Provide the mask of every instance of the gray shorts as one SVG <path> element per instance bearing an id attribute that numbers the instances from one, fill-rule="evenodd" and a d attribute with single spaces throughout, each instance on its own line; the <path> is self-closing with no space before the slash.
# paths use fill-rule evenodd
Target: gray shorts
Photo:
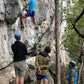
<path id="1" fill-rule="evenodd" d="M 16 75 L 25 76 L 27 72 L 26 62 L 24 61 L 20 61 L 18 62 L 14 62 L 15 73 Z"/>

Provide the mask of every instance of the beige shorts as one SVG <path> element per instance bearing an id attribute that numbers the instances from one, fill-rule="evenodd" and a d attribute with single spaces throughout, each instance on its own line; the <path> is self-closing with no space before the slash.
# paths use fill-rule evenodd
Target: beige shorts
<path id="1" fill-rule="evenodd" d="M 20 61 L 18 62 L 14 62 L 15 73 L 16 75 L 25 76 L 27 72 L 26 62 L 24 61 Z"/>

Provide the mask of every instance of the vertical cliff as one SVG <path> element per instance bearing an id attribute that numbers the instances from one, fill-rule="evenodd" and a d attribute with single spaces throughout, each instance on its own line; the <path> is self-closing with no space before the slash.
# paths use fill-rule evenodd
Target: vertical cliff
<path id="1" fill-rule="evenodd" d="M 0 69 L 4 68 L 5 67 L 12 62 L 12 60 L 13 54 L 11 50 L 11 46 L 14 42 L 15 41 L 14 36 L 15 33 L 17 32 L 21 33 L 22 37 L 21 41 L 25 43 L 27 46 L 28 51 L 33 51 L 34 46 L 35 46 L 37 53 L 40 49 L 41 48 L 39 47 L 44 48 L 45 45 L 47 45 L 53 46 L 55 42 L 54 42 L 53 38 L 54 40 L 54 29 L 52 24 L 50 27 L 51 20 L 50 15 L 51 17 L 51 14 L 49 6 L 48 0 L 36 0 L 36 7 L 35 7 L 37 23 L 38 25 L 38 29 L 36 30 L 33 22 L 31 18 L 29 17 L 23 21 L 25 21 L 25 26 L 24 30 L 21 30 L 21 23 L 20 18 L 22 14 L 23 16 L 26 12 L 27 11 L 22 11 L 22 9 L 23 9 L 25 5 L 24 0 L 0 0 Z M 51 6 L 54 11 L 54 0 L 49 1 L 51 2 Z M 55 51 L 51 52 L 54 53 L 54 52 Z M 26 1 L 27 3 L 27 0 Z M 52 45 L 51 44 L 52 42 Z"/>

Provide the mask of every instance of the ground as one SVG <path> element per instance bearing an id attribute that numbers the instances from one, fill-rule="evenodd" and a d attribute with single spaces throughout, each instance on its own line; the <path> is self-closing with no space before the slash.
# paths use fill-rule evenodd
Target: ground
<path id="1" fill-rule="evenodd" d="M 15 84 L 15 80 L 14 82 L 15 78 L 14 65 L 13 63 L 11 64 L 4 69 L 2 70 L 0 70 L 0 84 Z M 31 68 L 31 69 L 34 74 L 34 76 L 32 73 L 30 74 L 33 79 L 33 81 L 32 82 L 28 81 L 25 82 L 25 84 L 36 84 L 36 80 L 34 68 L 33 65 L 30 64 L 33 64 L 35 58 L 31 58 L 26 61 L 27 63 Z M 47 84 L 54 84 L 53 80 L 51 76 L 50 75 L 48 81 L 50 82 Z M 28 72 L 28 76 L 29 74 L 31 72 Z M 41 84 L 43 84 L 42 82 Z M 32 61 L 32 59 L 33 59 L 33 60 Z M 28 79 L 28 78 L 27 77 L 27 79 Z M 33 71 L 34 71 L 34 72 L 33 72 Z"/>
<path id="2" fill-rule="evenodd" d="M 14 74 L 14 69 L 13 65 L 14 67 L 13 63 L 11 64 L 6 68 L 0 71 L 0 84 L 9 84 L 9 80 L 13 77 L 14 77 L 13 72 Z"/>

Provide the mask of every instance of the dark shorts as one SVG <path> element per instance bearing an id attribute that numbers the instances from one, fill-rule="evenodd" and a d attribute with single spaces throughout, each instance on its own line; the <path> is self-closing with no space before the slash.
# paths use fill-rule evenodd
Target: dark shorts
<path id="1" fill-rule="evenodd" d="M 14 62 L 15 73 L 16 75 L 25 76 L 27 72 L 26 62 L 24 61 L 20 61 L 18 62 Z"/>
<path id="2" fill-rule="evenodd" d="M 48 80 L 48 76 L 47 76 L 35 75 L 37 76 L 37 80 L 42 80 L 44 78 Z"/>
<path id="3" fill-rule="evenodd" d="M 35 11 L 28 11 L 25 15 L 25 16 L 30 17 L 34 17 L 35 15 Z"/>

